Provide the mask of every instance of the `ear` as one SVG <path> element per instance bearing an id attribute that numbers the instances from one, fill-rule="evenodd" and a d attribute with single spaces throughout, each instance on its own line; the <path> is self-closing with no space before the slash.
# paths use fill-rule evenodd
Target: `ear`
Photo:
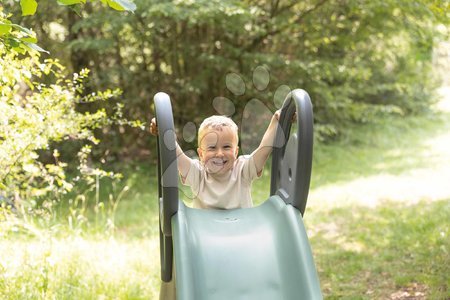
<path id="1" fill-rule="evenodd" d="M 201 148 L 197 148 L 197 152 L 201 162 L 202 160 L 203 162 L 203 152 Z"/>
<path id="2" fill-rule="evenodd" d="M 239 152 L 239 148 L 237 145 L 235 152 L 235 158 L 237 158 Z"/>

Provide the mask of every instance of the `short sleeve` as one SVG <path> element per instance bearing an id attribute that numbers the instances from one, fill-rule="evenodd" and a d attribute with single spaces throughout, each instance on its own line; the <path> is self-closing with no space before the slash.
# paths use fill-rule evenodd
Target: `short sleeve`
<path id="1" fill-rule="evenodd" d="M 197 192 L 199 189 L 201 174 L 201 168 L 199 160 L 195 159 L 192 159 L 191 162 L 189 170 L 185 177 L 181 176 L 181 173 L 180 175 L 182 183 L 183 184 L 191 187 L 192 190 Z"/>
<path id="2" fill-rule="evenodd" d="M 262 172 L 258 176 L 255 163 L 252 155 L 246 155 L 239 158 L 243 160 L 242 165 L 242 178 L 250 182 L 257 178 L 261 177 Z"/>

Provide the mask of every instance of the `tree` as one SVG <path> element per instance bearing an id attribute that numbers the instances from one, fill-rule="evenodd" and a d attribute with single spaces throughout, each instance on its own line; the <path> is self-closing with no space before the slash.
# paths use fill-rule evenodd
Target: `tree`
<path id="1" fill-rule="evenodd" d="M 148 105 L 156 91 L 166 91 L 173 97 L 177 127 L 181 128 L 189 121 L 199 122 L 204 116 L 214 113 L 211 103 L 216 96 L 225 96 L 232 100 L 236 108 L 235 119 L 240 120 L 244 108 L 251 99 L 258 98 L 269 108 L 274 109 L 273 96 L 278 87 L 284 85 L 293 88 L 304 88 L 311 94 L 314 104 L 317 135 L 323 139 L 335 138 L 350 123 L 367 122 L 381 114 L 410 114 L 426 110 L 433 98 L 431 93 L 435 84 L 430 66 L 433 44 L 444 36 L 435 29 L 438 23 L 448 24 L 448 11 L 445 3 L 431 0 L 411 1 L 320 0 L 296 1 L 237 1 L 233 0 L 161 1 L 139 0 L 134 14 L 117 14 L 100 8 L 99 2 L 88 3 L 80 15 L 59 13 L 58 8 L 46 7 L 46 11 L 59 17 L 50 21 L 50 15 L 40 19 L 38 14 L 28 23 L 39 24 L 40 36 L 48 36 L 41 46 L 60 57 L 74 71 L 87 67 L 93 71 L 87 87 L 87 91 L 116 86 L 122 87 L 124 110 L 127 117 L 144 121 L 150 117 Z M 105 134 L 110 144 L 103 144 L 113 156 L 131 155 L 149 147 L 151 139 L 140 130 L 113 125 Z M 258 66 L 265 66 L 270 72 L 270 85 L 261 92 L 252 85 L 252 72 Z M 225 79 L 229 72 L 240 74 L 246 83 L 245 95 L 235 95 L 226 88 Z M 57 38 L 52 38 L 57 30 L 53 27 L 63 28 Z"/>
<path id="2" fill-rule="evenodd" d="M 141 124 L 128 122 L 121 117 L 121 105 L 116 106 L 116 114 L 108 115 L 103 107 L 91 112 L 82 112 L 81 106 L 118 97 L 121 93 L 119 89 L 85 93 L 83 83 L 89 72 L 86 68 L 75 74 L 69 80 L 64 74 L 64 68 L 57 60 L 41 59 L 40 52 L 47 52 L 36 44 L 37 40 L 34 32 L 22 26 L 15 24 L 0 9 L 0 69 L 2 75 L 0 79 L 0 159 L 0 208 L 4 209 L 6 204 L 15 206 L 17 210 L 23 213 L 38 212 L 48 209 L 64 194 L 71 191 L 76 183 L 85 182 L 89 187 L 93 182 L 92 177 L 118 177 L 119 175 L 105 171 L 87 162 L 92 146 L 98 143 L 94 130 L 115 122 L 127 123 L 137 127 Z M 61 158 L 61 153 L 55 145 L 63 141 L 79 141 L 78 160 L 69 160 L 72 164 L 71 179 L 67 176 L 68 163 Z M 24 15 L 34 14 L 36 10 L 36 1 L 21 1 L 21 8 Z M 103 1 L 116 9 L 125 9 L 114 1 Z M 66 5 L 85 1 L 65 1 L 58 1 Z M 44 153 L 51 153 L 51 158 L 44 158 Z M 120 1 L 125 6 L 129 1 Z"/>
<path id="3" fill-rule="evenodd" d="M 96 6 L 85 12 L 86 17 L 70 21 L 64 42 L 71 53 L 84 58 L 72 60 L 77 68 L 89 66 L 95 70 L 94 88 L 116 84 L 123 87 L 126 113 L 129 117 L 145 120 L 149 118 L 148 103 L 157 91 L 166 91 L 173 97 L 177 127 L 181 128 L 189 121 L 199 122 L 203 117 L 214 112 L 211 103 L 216 96 L 226 96 L 234 102 L 238 121 L 247 102 L 256 97 L 273 109 L 273 92 L 281 85 L 306 89 L 311 95 L 314 103 L 317 133 L 323 139 L 333 138 L 350 123 L 366 122 L 381 114 L 409 114 L 426 110 L 433 98 L 432 93 L 435 83 L 430 67 L 433 45 L 440 35 L 436 29 L 436 23 L 448 24 L 448 12 L 444 3 L 426 0 L 418 1 L 311 0 L 305 1 L 233 1 L 200 0 L 196 1 L 137 1 L 138 8 L 133 15 L 114 15 L 107 11 L 99 12 Z M 111 152 L 131 153 L 132 147 L 147 148 L 149 142 L 141 132 L 120 128 L 125 134 L 118 134 L 116 128 L 108 132 L 108 140 L 115 141 Z M 237 97 L 226 89 L 225 78 L 230 71 L 240 74 L 247 84 L 246 94 Z M 256 66 L 266 66 L 270 72 L 271 78 L 269 88 L 261 92 L 252 85 L 252 73 Z M 125 149 L 117 145 L 127 145 Z"/>

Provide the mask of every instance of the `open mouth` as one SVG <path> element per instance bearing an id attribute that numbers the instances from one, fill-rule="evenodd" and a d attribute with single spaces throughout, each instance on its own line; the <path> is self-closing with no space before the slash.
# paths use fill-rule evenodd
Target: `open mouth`
<path id="1" fill-rule="evenodd" d="M 227 160 L 219 159 L 211 159 L 211 161 L 212 165 L 220 167 L 225 165 L 227 162 Z"/>

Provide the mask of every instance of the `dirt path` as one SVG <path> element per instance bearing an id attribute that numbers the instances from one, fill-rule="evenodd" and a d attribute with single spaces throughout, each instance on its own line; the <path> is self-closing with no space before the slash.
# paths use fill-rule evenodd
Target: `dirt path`
<path id="1" fill-rule="evenodd" d="M 346 205 L 358 205 L 374 207 L 386 201 L 404 202 L 412 204 L 422 200 L 431 201 L 450 199 L 450 129 L 446 133 L 430 138 L 424 138 L 424 143 L 427 147 L 423 156 L 433 162 L 428 168 L 412 169 L 400 175 L 381 174 L 363 178 L 359 178 L 344 184 L 333 184 L 321 187 L 311 191 L 309 205 L 314 206 L 321 206 L 332 207 Z M 450 114 L 450 86 L 440 88 L 441 101 L 436 105 L 436 109 Z M 450 127 L 450 122 L 445 123 Z"/>

